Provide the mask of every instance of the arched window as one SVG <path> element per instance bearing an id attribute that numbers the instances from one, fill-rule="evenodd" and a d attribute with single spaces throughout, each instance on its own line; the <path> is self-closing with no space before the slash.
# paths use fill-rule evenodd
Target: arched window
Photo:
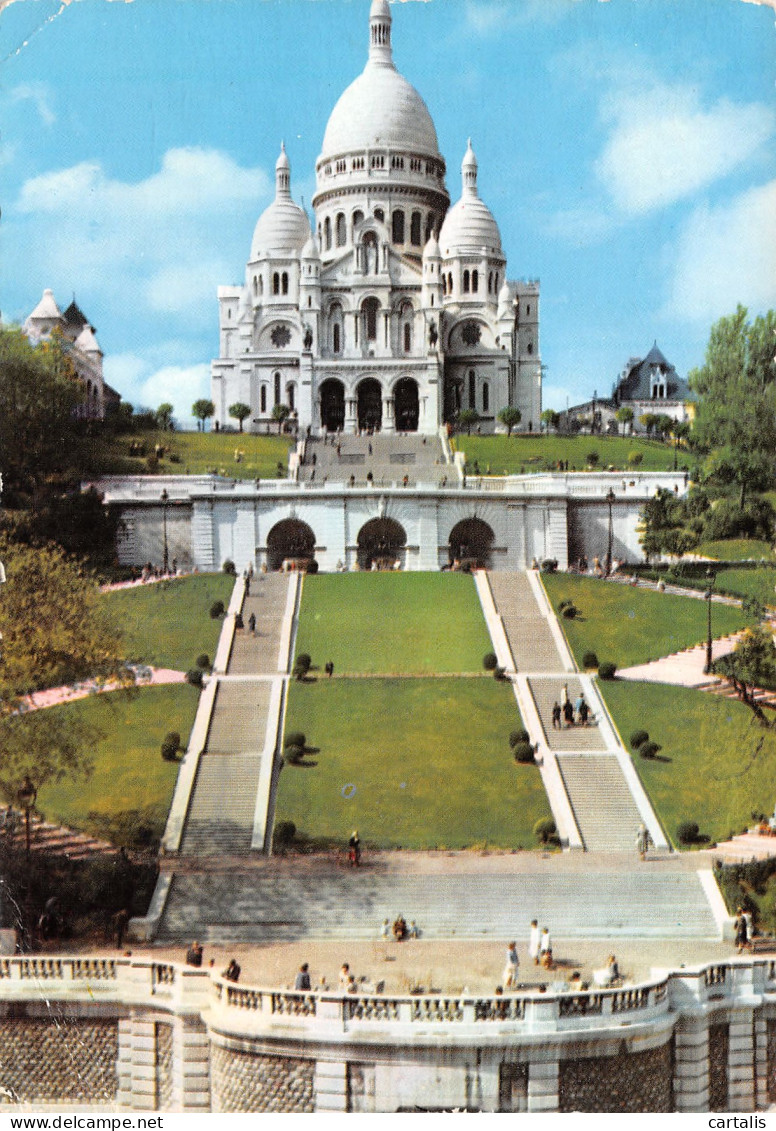
<path id="1" fill-rule="evenodd" d="M 470 289 L 470 273 L 467 268 L 463 273 L 463 278 L 462 285 L 463 293 L 469 293 Z"/>
<path id="2" fill-rule="evenodd" d="M 335 354 L 339 354 L 341 350 L 341 328 L 339 324 L 335 324 L 333 327 L 333 351 Z"/>
<path id="3" fill-rule="evenodd" d="M 453 293 L 453 277 L 452 273 L 448 273 L 448 293 L 452 295 Z"/>
<path id="4" fill-rule="evenodd" d="M 411 218 L 411 222 L 410 241 L 413 246 L 421 246 L 421 221 L 422 219 L 420 211 L 413 211 Z"/>
<path id="5" fill-rule="evenodd" d="M 384 222 L 385 218 L 385 214 L 383 208 L 374 208 L 374 215 L 375 219 L 382 223 Z"/>
<path id="6" fill-rule="evenodd" d="M 527 353 L 530 355 L 534 354 L 533 353 L 533 342 L 529 341 L 527 344 Z"/>
<path id="7" fill-rule="evenodd" d="M 280 278 L 278 272 L 273 273 L 272 286 L 272 291 L 273 295 L 278 295 L 280 292 Z"/>
<path id="8" fill-rule="evenodd" d="M 352 224 L 354 232 L 358 225 L 362 224 L 364 217 L 364 213 L 360 210 L 356 210 L 353 215 L 352 220 Z"/>
<path id="9" fill-rule="evenodd" d="M 392 215 L 392 239 L 395 244 L 403 244 L 405 237 L 405 219 L 403 210 L 395 210 Z"/>
<path id="10" fill-rule="evenodd" d="M 253 276 L 253 290 L 254 296 L 258 296 L 258 280 L 257 276 Z M 231 311 L 228 316 L 231 317 Z"/>
<path id="11" fill-rule="evenodd" d="M 479 281 L 478 270 L 474 269 L 472 272 L 472 280 L 471 289 L 473 293 L 478 293 L 478 285 Z"/>
<path id="12" fill-rule="evenodd" d="M 498 293 L 499 289 L 499 273 L 497 272 L 494 277 L 494 293 Z"/>
<path id="13" fill-rule="evenodd" d="M 434 213 L 429 213 L 427 217 L 425 231 L 425 242 L 428 242 L 435 229 L 435 217 Z"/>
<path id="14" fill-rule="evenodd" d="M 443 295 L 447 295 L 447 276 L 443 272 L 442 279 Z"/>
<path id="15" fill-rule="evenodd" d="M 295 408 L 295 384 L 290 382 L 287 388 L 287 404 L 290 411 L 293 412 Z"/>
<path id="16" fill-rule="evenodd" d="M 379 306 L 379 301 L 375 298 L 369 298 L 365 300 L 362 308 L 364 316 L 364 324 L 365 336 L 367 341 L 376 341 L 377 337 L 377 325 Z"/>
<path id="17" fill-rule="evenodd" d="M 276 406 L 280 404 L 281 394 L 281 374 L 277 371 L 274 375 L 274 403 Z"/>
<path id="18" fill-rule="evenodd" d="M 482 408 L 484 413 L 489 412 L 489 386 L 488 382 L 483 382 L 482 389 Z"/>
<path id="19" fill-rule="evenodd" d="M 409 322 L 405 322 L 403 329 L 403 337 L 404 353 L 410 353 L 412 348 L 412 324 Z"/>
<path id="20" fill-rule="evenodd" d="M 324 250 L 331 250 L 331 222 L 329 217 L 326 217 L 324 223 Z"/>
<path id="21" fill-rule="evenodd" d="M 337 247 L 343 247 L 346 243 L 346 223 L 344 213 L 339 213 L 336 218 L 336 243 Z"/>
<path id="22" fill-rule="evenodd" d="M 529 303 L 526 306 L 526 316 L 530 316 L 531 311 L 531 307 Z"/>
<path id="23" fill-rule="evenodd" d="M 470 370 L 468 376 L 468 392 L 469 408 L 476 411 L 476 378 L 474 370 Z"/>
<path id="24" fill-rule="evenodd" d="M 488 276 L 488 293 L 491 294 L 493 287 L 493 272 L 491 271 Z"/>
<path id="25" fill-rule="evenodd" d="M 336 301 L 330 308 L 329 315 L 329 320 L 331 328 L 331 343 L 332 351 L 336 354 L 341 352 L 343 340 L 342 311 L 341 305 Z"/>
<path id="26" fill-rule="evenodd" d="M 282 272 L 282 294 L 287 296 L 289 288 L 289 278 L 287 272 Z"/>
<path id="27" fill-rule="evenodd" d="M 260 410 L 261 414 L 266 414 L 267 408 L 267 386 L 264 384 L 262 384 L 260 390 Z"/>

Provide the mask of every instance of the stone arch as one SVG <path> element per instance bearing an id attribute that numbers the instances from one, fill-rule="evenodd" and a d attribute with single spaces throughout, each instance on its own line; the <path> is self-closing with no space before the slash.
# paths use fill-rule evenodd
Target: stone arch
<path id="1" fill-rule="evenodd" d="M 382 424 L 382 388 L 379 381 L 374 378 L 365 378 L 357 385 L 357 403 L 358 423 L 359 429 L 379 431 Z"/>
<path id="2" fill-rule="evenodd" d="M 404 563 L 407 539 L 404 527 L 394 519 L 385 517 L 371 519 L 360 530 L 357 538 L 359 567 L 363 570 L 370 570 L 374 567 L 378 568 L 393 569 L 397 560 Z"/>
<path id="3" fill-rule="evenodd" d="M 320 408 L 321 424 L 323 428 L 331 432 L 336 431 L 344 427 L 345 417 L 345 388 L 343 383 L 335 378 L 330 378 L 323 382 L 320 388 Z"/>
<path id="4" fill-rule="evenodd" d="M 475 516 L 458 522 L 451 531 L 448 542 L 448 554 L 451 563 L 458 562 L 471 568 L 480 568 L 487 569 L 491 567 L 492 547 L 495 536 L 491 527 L 481 519 Z"/>
<path id="5" fill-rule="evenodd" d="M 417 432 L 419 421 L 419 391 L 417 382 L 412 378 L 404 377 L 397 382 L 394 388 L 394 413 L 396 430 L 402 432 Z"/>
<path id="6" fill-rule="evenodd" d="M 315 558 L 315 534 L 309 525 L 301 520 L 289 518 L 281 521 L 274 525 L 267 536 L 267 565 L 270 570 L 280 570 L 286 561 L 292 561 L 302 568 L 306 568 Z"/>

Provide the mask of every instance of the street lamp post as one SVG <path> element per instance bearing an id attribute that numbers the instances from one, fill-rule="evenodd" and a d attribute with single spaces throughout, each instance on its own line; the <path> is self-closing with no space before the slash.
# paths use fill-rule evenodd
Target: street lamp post
<path id="1" fill-rule="evenodd" d="M 167 527 L 167 510 L 169 499 L 168 491 L 164 488 L 161 494 L 161 500 L 163 508 L 163 572 L 166 576 L 169 571 L 168 538 Z"/>
<path id="2" fill-rule="evenodd" d="M 704 668 L 704 674 L 711 674 L 713 665 L 712 654 L 712 623 L 711 619 L 712 593 L 715 576 L 710 567 L 706 573 L 708 584 L 705 595 L 705 599 L 707 604 L 707 631 L 706 654 L 706 660 Z"/>
<path id="3" fill-rule="evenodd" d="M 31 912 L 32 896 L 31 885 L 32 881 L 31 868 L 31 836 L 30 819 L 31 811 L 35 806 L 37 791 L 29 776 L 25 775 L 24 781 L 18 792 L 18 800 L 25 812 L 26 870 L 26 904 L 24 929 L 29 943 L 32 939 L 32 916 Z"/>
<path id="4" fill-rule="evenodd" d="M 613 541 L 613 504 L 615 500 L 615 495 L 611 486 L 606 497 L 606 501 L 608 505 L 608 538 L 605 575 L 607 576 L 611 573 Z"/>

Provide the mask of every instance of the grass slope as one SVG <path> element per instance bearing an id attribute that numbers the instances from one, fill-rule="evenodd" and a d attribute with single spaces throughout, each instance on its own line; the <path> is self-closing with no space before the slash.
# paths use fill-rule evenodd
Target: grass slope
<path id="1" fill-rule="evenodd" d="M 234 578 L 222 574 L 196 575 L 137 588 L 119 590 L 104 594 L 103 599 L 117 616 L 124 637 L 126 653 L 129 660 L 186 671 L 193 666 L 198 655 L 204 652 L 213 660 L 222 622 L 209 617 L 210 606 L 216 600 L 222 600 L 227 606 L 234 584 Z"/>
<path id="2" fill-rule="evenodd" d="M 444 673 L 482 670 L 482 656 L 492 649 L 472 576 L 463 574 L 420 573 L 369 573 L 305 577 L 296 651 L 309 653 L 319 668 L 331 658 L 338 673 Z"/>
<path id="3" fill-rule="evenodd" d="M 594 651 L 600 660 L 612 660 L 621 668 L 654 660 L 704 641 L 707 633 L 707 605 L 702 600 L 631 587 L 597 579 L 559 573 L 541 575 L 556 613 L 561 600 L 571 599 L 581 615 L 575 620 L 560 619 L 575 658 L 580 665 L 585 651 Z M 728 634 L 744 626 L 748 621 L 740 609 L 722 605 L 712 605 L 712 629 L 715 637 Z"/>
<path id="4" fill-rule="evenodd" d="M 750 826 L 752 811 L 772 813 L 776 789 L 776 733 L 752 724 L 753 714 L 743 704 L 694 690 L 616 680 L 599 685 L 625 743 L 635 729 L 647 729 L 651 739 L 661 745 L 660 760 L 650 761 L 635 756 L 634 762 L 650 797 L 670 836 L 674 839 L 678 823 L 683 820 L 695 821 L 712 841 L 721 840 Z"/>
<path id="5" fill-rule="evenodd" d="M 365 844 L 387 848 L 461 848 L 485 844 L 501 848 L 532 847 L 535 842 L 532 830 L 537 819 L 551 816 L 537 767 L 516 765 L 509 751 L 508 734 L 521 724 L 511 687 L 489 680 L 358 680 L 336 679 L 290 686 L 286 731 L 304 731 L 309 745 L 321 749 L 307 758 L 317 765 L 284 767 L 281 773 L 275 821 L 292 820 L 302 835 L 345 843 L 352 829 L 357 827 Z"/>
<path id="6" fill-rule="evenodd" d="M 80 440 L 80 458 L 92 475 L 111 474 L 206 474 L 214 471 L 231 479 L 277 478 L 277 464 L 281 462 L 285 478 L 291 440 L 288 436 L 242 434 L 237 433 L 157 432 L 152 431 Z M 149 462 L 157 444 L 163 445 L 168 451 L 158 465 Z M 145 456 L 130 456 L 130 446 L 134 441 L 145 446 Z M 241 462 L 235 462 L 235 449 L 243 453 Z M 174 463 L 169 456 L 178 457 Z"/>
<path id="7" fill-rule="evenodd" d="M 185 746 L 193 723 L 199 694 L 187 684 L 143 689 L 131 697 L 118 693 L 107 693 L 49 710 L 66 713 L 67 718 L 80 717 L 99 728 L 102 736 L 91 752 L 95 771 L 85 780 L 64 780 L 41 789 L 37 803 L 48 820 L 93 832 L 105 833 L 105 823 L 130 810 L 143 810 L 143 820 L 152 822 L 156 836 L 162 832 L 174 789 L 178 768 L 176 764 L 163 761 L 160 754 L 161 743 L 168 732 L 178 731 Z"/>
<path id="8" fill-rule="evenodd" d="M 719 561 L 736 561 L 759 560 L 763 559 L 770 562 L 776 560 L 776 555 L 769 543 L 754 539 L 728 539 L 702 543 L 696 547 L 693 553 Z"/>
<path id="9" fill-rule="evenodd" d="M 481 473 L 497 475 L 538 472 L 555 469 L 559 460 L 568 461 L 570 470 L 586 470 L 588 454 L 595 451 L 600 457 L 596 468 L 603 470 L 611 467 L 621 469 L 629 466 L 628 460 L 631 452 L 638 452 L 643 456 L 638 470 L 672 470 L 674 465 L 674 447 L 652 440 L 636 437 L 567 436 L 545 435 L 481 436 L 460 434 L 454 438 L 453 445 L 456 450 L 464 452 L 470 469 L 476 460 Z M 679 464 L 685 462 L 686 454 L 679 451 Z"/>

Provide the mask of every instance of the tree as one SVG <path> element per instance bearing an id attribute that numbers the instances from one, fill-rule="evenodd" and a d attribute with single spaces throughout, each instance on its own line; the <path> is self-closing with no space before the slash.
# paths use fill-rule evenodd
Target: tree
<path id="1" fill-rule="evenodd" d="M 498 419 L 508 428 L 508 436 L 511 436 L 513 429 L 521 422 L 522 416 L 521 411 L 512 406 L 507 406 L 498 413 Z"/>
<path id="2" fill-rule="evenodd" d="M 665 436 L 671 433 L 675 421 L 669 414 L 659 414 L 656 419 L 655 424 L 655 429 L 660 439 L 665 439 Z"/>
<path id="3" fill-rule="evenodd" d="M 287 405 L 281 403 L 275 405 L 272 411 L 272 418 L 278 425 L 278 435 L 280 435 L 284 423 L 290 414 L 290 410 Z"/>
<path id="4" fill-rule="evenodd" d="M 770 727 L 774 724 L 769 722 L 755 696 L 756 689 L 760 687 L 773 687 L 776 683 L 776 650 L 772 633 L 767 629 L 759 625 L 747 630 L 737 644 L 733 652 L 714 662 L 714 671 L 725 678 L 763 726 Z"/>
<path id="5" fill-rule="evenodd" d="M 555 410 L 547 408 L 541 414 L 541 422 L 547 430 L 553 429 L 553 430 L 557 431 L 559 424 L 559 415 Z"/>
<path id="6" fill-rule="evenodd" d="M 198 399 L 192 406 L 192 415 L 198 420 L 198 430 L 205 431 L 205 421 L 214 415 L 215 411 L 215 405 L 211 400 L 203 399 Z"/>
<path id="7" fill-rule="evenodd" d="M 639 418 L 639 421 L 645 429 L 648 436 L 651 436 L 658 419 L 657 414 L 650 412 L 642 414 Z"/>
<path id="8" fill-rule="evenodd" d="M 173 413 L 174 409 L 172 404 L 168 402 L 160 404 L 155 413 L 156 424 L 159 429 L 163 431 L 174 431 Z"/>
<path id="9" fill-rule="evenodd" d="M 473 409 L 463 409 L 458 415 L 458 424 L 459 428 L 466 428 L 467 435 L 471 435 L 471 427 L 479 421 L 479 415 L 477 411 Z"/>
<path id="10" fill-rule="evenodd" d="M 627 425 L 632 425 L 634 417 L 633 409 L 624 405 L 619 408 L 615 413 L 615 417 L 618 422 L 622 424 L 623 428 L 622 435 L 625 436 Z"/>
<path id="11" fill-rule="evenodd" d="M 229 406 L 228 410 L 230 417 L 238 420 L 239 424 L 239 430 L 242 434 L 243 428 L 243 421 L 250 415 L 251 411 L 250 405 L 243 402 L 237 402 Z"/>

